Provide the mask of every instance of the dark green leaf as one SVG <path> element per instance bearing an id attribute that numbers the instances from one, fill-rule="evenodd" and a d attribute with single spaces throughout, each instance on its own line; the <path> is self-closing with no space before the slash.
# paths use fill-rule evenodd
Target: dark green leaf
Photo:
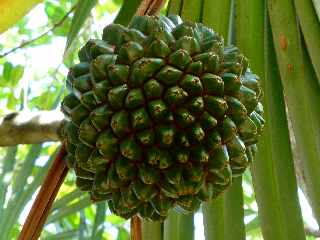
<path id="1" fill-rule="evenodd" d="M 114 21 L 114 23 L 116 23 L 124 25 L 128 25 L 132 18 L 136 12 L 142 0 L 124 0 L 124 1 L 119 12 Z"/>

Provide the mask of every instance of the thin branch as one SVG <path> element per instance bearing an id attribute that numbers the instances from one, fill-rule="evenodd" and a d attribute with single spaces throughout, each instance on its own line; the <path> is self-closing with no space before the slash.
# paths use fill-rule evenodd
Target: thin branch
<path id="1" fill-rule="evenodd" d="M 62 125 L 61 125 L 64 118 L 63 114 L 57 110 L 52 111 L 40 111 L 35 113 L 27 111 L 15 112 L 2 117 L 0 117 L 0 146 L 11 146 L 19 144 L 31 144 L 40 143 L 48 141 L 59 141 L 59 133 Z"/>
<path id="2" fill-rule="evenodd" d="M 19 46 L 15 47 L 12 49 L 0 55 L 0 59 L 5 57 L 10 54 L 18 50 L 28 46 L 29 45 L 34 42 L 40 39 L 56 29 L 57 28 L 61 26 L 72 12 L 75 10 L 76 6 L 75 4 L 69 11 L 68 11 L 64 17 L 62 17 L 60 21 L 56 22 L 50 29 L 36 37 L 32 39 L 22 42 Z"/>

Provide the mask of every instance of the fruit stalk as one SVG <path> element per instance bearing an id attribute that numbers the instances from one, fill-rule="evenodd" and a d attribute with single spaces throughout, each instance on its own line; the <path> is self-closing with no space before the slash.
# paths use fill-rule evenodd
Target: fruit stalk
<path id="1" fill-rule="evenodd" d="M 131 240 L 142 240 L 141 225 L 141 219 L 137 216 L 135 216 L 131 218 L 130 227 L 132 228 L 130 229 L 131 235 Z"/>
<path id="2" fill-rule="evenodd" d="M 41 233 L 44 224 L 50 211 L 51 207 L 58 192 L 60 187 L 61 186 L 68 171 L 68 169 L 63 159 L 66 154 L 63 144 L 53 163 L 42 185 L 35 201 L 24 224 L 19 236 L 19 240 L 34 240 L 38 239 Z"/>
<path id="3" fill-rule="evenodd" d="M 164 0 L 143 0 L 141 4 L 136 13 L 136 15 L 140 16 L 147 15 L 158 15 L 161 8 L 163 6 Z"/>

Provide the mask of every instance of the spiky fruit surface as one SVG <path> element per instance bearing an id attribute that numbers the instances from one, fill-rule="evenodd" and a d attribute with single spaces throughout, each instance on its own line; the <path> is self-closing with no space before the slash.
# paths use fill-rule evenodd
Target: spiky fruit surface
<path id="1" fill-rule="evenodd" d="M 202 201 L 214 198 L 229 186 L 233 177 L 240 175 L 246 168 L 253 156 L 256 142 L 264 123 L 262 116 L 262 106 L 259 102 L 261 91 L 257 76 L 249 72 L 247 59 L 234 46 L 224 47 L 223 39 L 212 30 L 199 23 L 184 22 L 177 16 L 159 18 L 146 16 L 134 18 L 128 28 L 117 24 L 111 24 L 104 29 L 102 40 L 90 40 L 79 52 L 80 63 L 71 68 L 66 82 L 70 92 L 63 101 L 62 108 L 67 118 L 64 128 L 64 137 L 68 153 L 66 160 L 68 165 L 76 171 L 77 185 L 82 190 L 90 192 L 93 201 L 108 200 L 110 210 L 126 219 L 138 213 L 141 217 L 160 221 L 165 218 L 169 209 L 174 208 L 183 212 L 191 212 L 196 210 Z"/>

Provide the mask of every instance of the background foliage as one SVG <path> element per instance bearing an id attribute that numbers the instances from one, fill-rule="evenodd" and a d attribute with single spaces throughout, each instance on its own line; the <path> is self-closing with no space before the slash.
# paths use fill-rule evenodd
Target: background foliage
<path id="1" fill-rule="evenodd" d="M 304 151 L 295 151 L 292 132 L 290 143 L 283 88 L 285 93 L 289 111 L 293 120 L 298 118 L 298 124 L 309 119 L 315 132 L 319 131 L 319 112 L 313 111 L 317 107 L 315 103 L 319 98 L 319 47 L 319 7 L 317 1 L 295 1 L 295 6 L 299 6 L 297 13 L 300 18 L 301 29 L 294 28 L 292 18 L 285 19 L 291 28 L 286 30 L 294 33 L 289 33 L 289 50 L 293 46 L 292 42 L 305 38 L 300 52 L 287 52 L 283 55 L 274 53 L 280 51 L 277 36 L 281 36 L 284 27 L 279 24 L 284 16 L 277 16 L 276 8 L 287 9 L 293 13 L 293 1 L 269 1 L 268 6 L 271 23 L 267 19 L 264 1 L 249 0 L 239 1 L 234 5 L 234 1 L 188 1 L 189 5 L 173 0 L 169 7 L 169 12 L 178 13 L 188 20 L 201 20 L 223 34 L 227 42 L 237 44 L 251 60 L 251 67 L 264 78 L 266 117 L 268 121 L 267 133 L 262 140 L 263 144 L 257 160 L 252 169 L 253 177 L 248 170 L 242 178 L 235 181 L 233 187 L 223 196 L 212 203 L 207 204 L 193 216 L 183 216 L 171 213 L 164 226 L 144 223 L 144 234 L 169 240 L 180 239 L 204 239 L 204 234 L 211 239 L 259 239 L 274 239 L 304 239 L 303 224 L 307 230 L 307 239 L 315 239 L 317 224 L 305 195 L 299 190 L 300 202 L 298 198 L 293 166 L 293 156 L 303 160 L 314 158 L 313 165 L 319 160 L 317 156 L 312 156 Z M 101 37 L 103 27 L 114 20 L 122 4 L 122 0 L 86 0 L 82 1 L 70 0 L 44 0 L 0 37 L 0 115 L 19 110 L 46 110 L 58 108 L 65 91 L 64 82 L 68 68 L 77 61 L 76 50 L 90 38 Z M 32 146 L 22 145 L 0 149 L 0 240 L 16 239 L 36 193 L 56 153 L 58 143 L 46 143 Z M 129 223 L 110 213 L 105 203 L 91 204 L 88 196 L 75 189 L 73 173 L 69 173 L 60 191 L 40 239 L 52 240 L 57 239 L 113 239 L 122 240 L 129 239 Z M 301 81 L 298 85 L 302 88 L 291 89 L 289 81 L 298 81 L 302 73 L 293 76 L 285 74 L 286 58 L 295 58 L 297 66 L 305 64 L 306 75 L 302 79 L 310 79 L 307 83 Z M 122 8 L 117 21 L 126 21 L 127 10 L 134 7 L 135 1 L 131 1 L 132 6 Z M 298 141 L 306 140 L 310 141 L 315 133 L 303 134 L 298 128 Z M 318 195 L 314 188 L 320 184 L 315 184 L 308 188 L 311 193 L 311 206 L 320 205 L 312 200 Z M 300 103 L 292 99 L 296 93 L 302 94 L 304 101 Z M 294 108 L 293 104 L 306 104 L 299 108 Z M 315 166 L 315 171 L 314 175 L 320 166 Z M 304 43 L 311 51 L 307 52 Z M 310 32 L 314 32 L 314 36 L 309 36 Z M 237 11 L 235 19 L 233 13 Z"/>

